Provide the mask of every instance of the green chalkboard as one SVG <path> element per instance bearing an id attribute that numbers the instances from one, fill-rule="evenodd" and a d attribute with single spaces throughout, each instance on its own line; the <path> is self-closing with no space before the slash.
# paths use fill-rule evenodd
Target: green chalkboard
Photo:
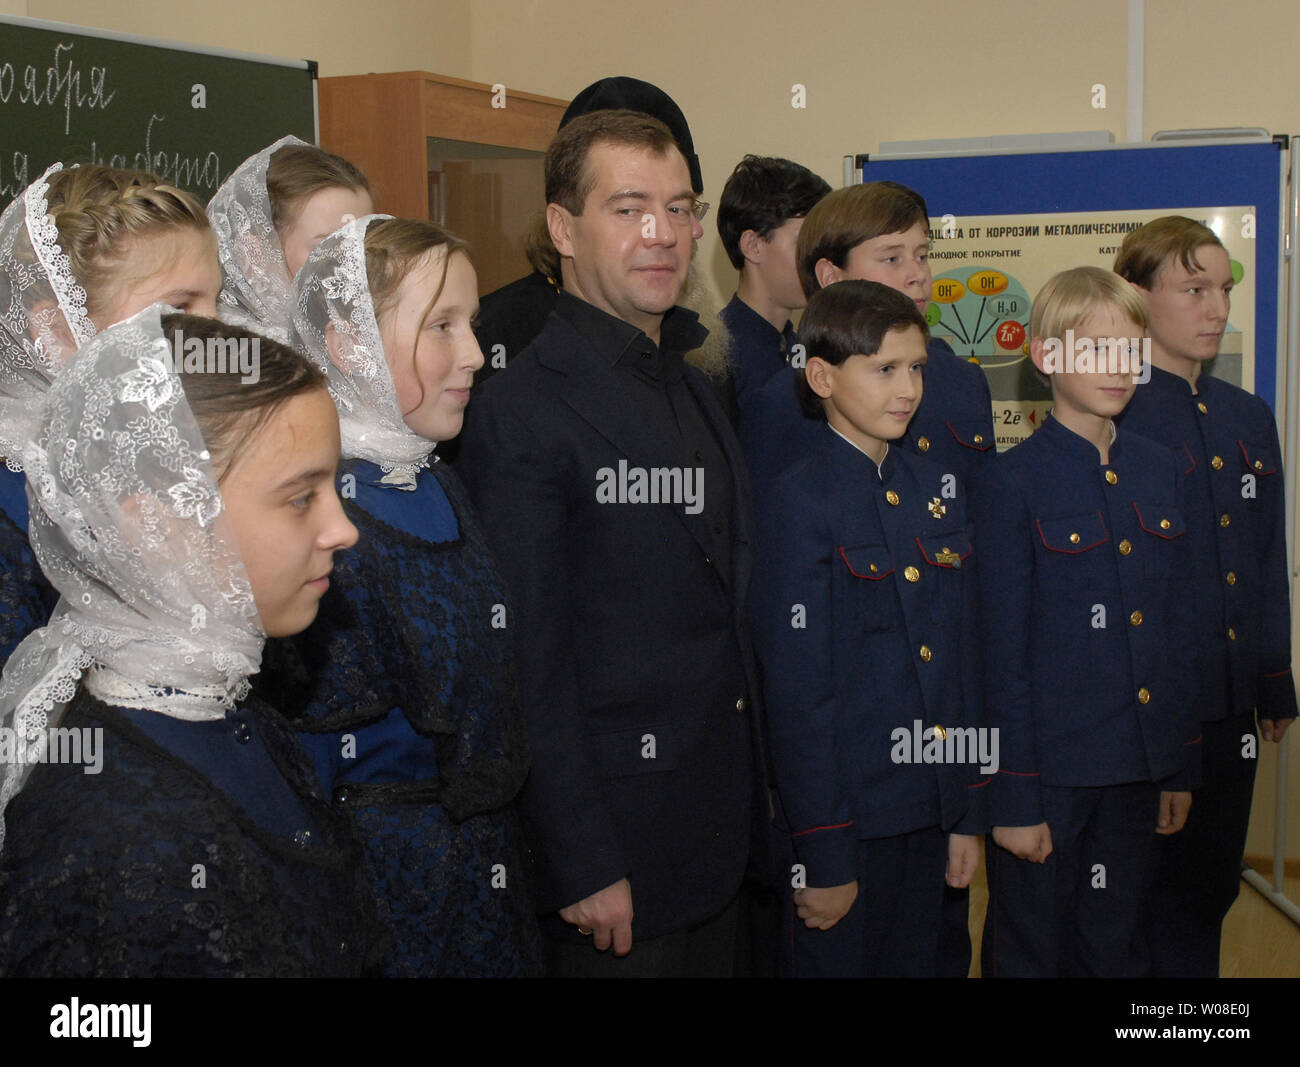
<path id="1" fill-rule="evenodd" d="M 288 133 L 315 144 L 315 63 L 200 50 L 88 29 L 15 17 L 0 17 L 0 211 L 52 162 L 92 162 L 151 171 L 207 201 L 235 167 L 248 156 Z"/>

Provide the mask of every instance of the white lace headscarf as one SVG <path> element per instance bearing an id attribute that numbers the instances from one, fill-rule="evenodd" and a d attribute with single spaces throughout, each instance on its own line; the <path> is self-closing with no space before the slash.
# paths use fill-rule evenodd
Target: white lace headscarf
<path id="1" fill-rule="evenodd" d="M 29 535 L 40 564 L 61 597 L 48 625 L 28 636 L 13 653 L 0 680 L 0 722 L 10 743 L 0 764 L 0 814 L 48 751 L 48 728 L 57 726 L 79 683 L 108 704 L 145 709 L 188 721 L 220 720 L 249 690 L 248 676 L 258 670 L 264 638 L 249 581 L 226 515 L 203 437 L 186 400 L 161 323 L 164 305 L 156 304 L 91 338 L 51 384 L 39 433 L 22 457 L 28 473 Z"/>
<path id="2" fill-rule="evenodd" d="M 86 309 L 86 294 L 73 275 L 71 263 L 59 244 L 59 233 L 48 211 L 49 177 L 63 166 L 55 162 L 0 214 L 0 454 L 14 472 L 22 469 L 21 452 L 36 434 L 44 396 L 52 380 L 83 343 L 96 334 Z"/>
<path id="3" fill-rule="evenodd" d="M 219 300 L 219 318 L 233 325 L 258 330 L 279 341 L 285 341 L 292 312 L 291 295 L 292 278 L 287 267 L 282 244 L 273 222 L 273 208 L 265 180 L 272 156 L 285 146 L 307 144 L 295 136 L 286 136 L 243 162 L 217 191 L 208 205 L 208 216 L 216 233 L 223 284 Z"/>
<path id="4" fill-rule="evenodd" d="M 363 459 L 379 465 L 386 475 L 383 482 L 396 488 L 414 489 L 419 471 L 428 464 L 436 443 L 413 432 L 404 421 L 382 343 L 366 267 L 365 236 L 369 226 L 393 216 L 371 214 L 350 222 L 323 241 L 313 252 L 295 280 L 291 344 L 309 356 L 328 378 L 328 387 L 339 414 L 343 457 Z"/>

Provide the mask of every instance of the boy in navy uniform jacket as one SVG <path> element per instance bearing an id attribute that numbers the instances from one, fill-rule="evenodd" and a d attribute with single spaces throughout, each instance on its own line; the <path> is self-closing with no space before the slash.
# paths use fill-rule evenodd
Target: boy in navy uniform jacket
<path id="1" fill-rule="evenodd" d="M 1228 255 L 1213 231 L 1189 218 L 1167 215 L 1126 236 L 1114 270 L 1137 288 L 1147 302 L 1154 369 L 1122 417 L 1123 426 L 1172 448 L 1182 465 L 1188 486 L 1187 527 L 1194 554 L 1185 578 L 1206 628 L 1197 652 L 1207 677 L 1196 712 L 1202 731 L 1203 780 L 1183 834 L 1163 843 L 1150 931 L 1154 974 L 1163 977 L 1218 977 L 1221 924 L 1237 895 L 1255 777 L 1255 714 L 1265 739 L 1279 741 L 1298 711 L 1290 664 L 1291 645 L 1283 480 L 1275 421 L 1267 403 L 1244 390 L 1200 372 L 1205 361 L 1214 358 L 1227 321 L 1233 279 Z"/>
<path id="2" fill-rule="evenodd" d="M 740 275 L 736 294 L 719 313 L 731 336 L 730 351 L 740 438 L 753 477 L 763 442 L 755 439 L 762 427 L 753 413 L 754 397 L 775 374 L 785 372 L 796 338 L 790 315 L 807 304 L 795 260 L 797 238 L 806 214 L 832 188 L 825 180 L 799 164 L 787 159 L 747 155 L 736 167 L 726 183 L 718 207 L 717 227 L 727 256 Z"/>
<path id="3" fill-rule="evenodd" d="M 751 617 L 763 664 L 778 794 L 790 824 L 796 865 L 792 873 L 795 971 L 802 975 L 937 975 L 943 882 L 966 886 L 975 868 L 981 820 L 978 761 L 996 762 L 996 753 L 978 733 L 979 689 L 972 550 L 966 527 L 964 489 L 938 466 L 895 446 L 921 400 L 926 328 L 917 305 L 895 290 L 875 283 L 849 280 L 815 294 L 800 326 L 809 356 L 800 384 L 800 402 L 809 415 L 822 416 L 814 449 L 773 482 L 761 506 Z"/>
<path id="4" fill-rule="evenodd" d="M 1146 969 L 1141 923 L 1155 860 L 1156 834 L 1175 834 L 1184 823 L 1200 749 L 1191 704 L 1195 690 L 1193 605 L 1186 599 L 1187 547 L 1182 469 L 1168 450 L 1113 425 L 1135 390 L 1146 310 L 1133 290 L 1105 270 L 1085 266 L 1054 276 L 1035 299 L 1031 319 L 1031 358 L 1051 380 L 1055 406 L 1039 431 L 1001 457 L 974 505 L 982 549 L 981 588 L 987 646 L 986 697 L 990 723 L 1000 728 L 1001 764 L 989 796 L 993 843 L 987 849 L 990 898 L 983 939 L 983 976 L 1140 976 Z"/>

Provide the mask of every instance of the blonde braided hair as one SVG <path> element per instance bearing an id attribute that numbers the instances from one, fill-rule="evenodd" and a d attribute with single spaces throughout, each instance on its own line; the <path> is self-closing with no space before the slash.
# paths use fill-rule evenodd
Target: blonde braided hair
<path id="1" fill-rule="evenodd" d="M 165 183 L 152 174 L 97 165 L 81 165 L 56 172 L 49 181 L 48 210 L 59 233 L 59 243 L 71 263 L 73 274 L 87 293 L 87 310 L 92 318 L 115 301 L 114 276 L 138 239 L 157 235 L 182 226 L 206 232 L 212 229 L 203 206 L 192 194 Z"/>

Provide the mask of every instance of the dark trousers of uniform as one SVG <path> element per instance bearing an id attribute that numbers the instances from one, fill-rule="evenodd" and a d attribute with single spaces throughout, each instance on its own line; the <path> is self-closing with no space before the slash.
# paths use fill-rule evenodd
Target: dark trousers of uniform
<path id="1" fill-rule="evenodd" d="M 945 885 L 942 917 L 940 927 L 939 965 L 938 976 L 948 978 L 965 978 L 969 976 L 972 959 L 972 946 L 969 923 L 970 892 L 968 888 L 956 889 Z"/>
<path id="2" fill-rule="evenodd" d="M 939 973 L 939 932 L 942 915 L 949 836 L 936 827 L 885 838 L 858 841 L 858 896 L 847 914 L 831 930 L 808 929 L 795 913 L 792 887 L 788 890 L 787 921 L 795 977 L 936 977 Z"/>
<path id="3" fill-rule="evenodd" d="M 1254 752 L 1259 748 L 1253 712 L 1202 725 L 1202 787 L 1195 791 L 1186 827 L 1178 834 L 1160 840 L 1157 872 L 1148 925 L 1153 976 L 1164 978 L 1218 978 L 1222 922 L 1238 894 L 1257 763 L 1253 756 L 1243 755 L 1244 737 L 1254 738 Z"/>
<path id="4" fill-rule="evenodd" d="M 546 937 L 547 976 L 563 978 L 728 978 L 734 976 L 739 902 L 734 899 L 720 914 L 692 928 L 652 938 L 636 940 L 634 920 L 632 949 L 628 955 L 618 958 L 611 947 L 604 951 L 595 951 L 590 936 L 582 943 Z"/>
<path id="5" fill-rule="evenodd" d="M 1146 903 L 1155 873 L 1159 787 L 1149 782 L 1126 785 L 1089 788 L 1041 787 L 1044 816 L 1051 832 L 1053 851 L 1044 864 L 1021 860 L 993 843 L 991 834 L 985 839 L 989 902 L 982 940 L 982 977 L 1142 977 L 1149 971 L 1144 924 Z"/>

